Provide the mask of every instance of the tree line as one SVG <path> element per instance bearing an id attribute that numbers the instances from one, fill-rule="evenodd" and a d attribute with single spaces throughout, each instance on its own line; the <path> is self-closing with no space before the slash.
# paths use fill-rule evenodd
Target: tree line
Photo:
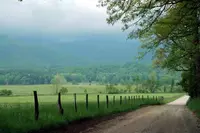
<path id="1" fill-rule="evenodd" d="M 53 76 L 53 73 L 43 72 L 42 70 L 38 71 L 40 70 L 33 71 L 35 70 L 7 70 L 3 69 L 1 70 L 0 71 L 0 85 L 25 85 L 42 84 L 50 84 Z"/>
<path id="2" fill-rule="evenodd" d="M 140 84 L 145 82 L 146 84 L 150 84 L 152 81 L 157 82 L 161 85 L 170 85 L 173 79 L 176 83 L 179 81 L 180 74 L 178 73 L 171 73 L 166 71 L 153 68 L 151 65 L 148 65 L 136 63 L 127 63 L 123 65 L 106 65 L 102 66 L 82 67 L 77 67 L 71 68 L 65 67 L 61 68 L 57 67 L 48 68 L 42 69 L 44 68 L 33 70 L 35 69 L 22 69 L 20 70 L 16 69 L 8 70 L 4 69 L 0 70 L 0 85 L 23 85 L 46 84 L 50 84 L 55 81 L 54 80 L 57 74 L 62 75 L 66 82 L 74 84 L 85 83 L 91 84 L 95 83 L 102 84 L 111 84 L 115 85 L 120 84 L 124 85 L 131 84 Z"/>

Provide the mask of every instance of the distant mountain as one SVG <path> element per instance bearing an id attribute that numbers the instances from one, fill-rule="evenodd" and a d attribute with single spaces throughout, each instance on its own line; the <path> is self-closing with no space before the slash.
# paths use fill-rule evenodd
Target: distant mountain
<path id="1" fill-rule="evenodd" d="M 104 35 L 96 34 L 94 35 L 88 35 L 70 36 L 41 36 L 37 35 L 15 36 L 10 36 L 0 35 L 0 67 L 33 67 L 56 66 L 82 66 L 93 65 L 116 64 L 123 64 L 130 61 L 136 60 L 135 58 L 138 53 L 138 48 L 140 44 L 139 41 L 133 40 L 127 41 L 125 36 L 119 35 Z M 143 60 L 143 62 L 150 62 L 151 57 L 148 57 Z"/>

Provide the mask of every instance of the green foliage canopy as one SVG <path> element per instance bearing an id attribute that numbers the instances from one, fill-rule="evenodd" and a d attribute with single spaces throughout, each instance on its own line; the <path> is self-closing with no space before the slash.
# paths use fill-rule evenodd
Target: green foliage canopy
<path id="1" fill-rule="evenodd" d="M 146 52 L 154 51 L 155 55 L 155 64 L 163 68 L 167 68 L 171 70 L 180 71 L 184 71 L 184 73 L 188 73 L 190 78 L 186 80 L 189 86 L 188 85 L 189 94 L 193 97 L 200 97 L 200 32 L 200 0 L 144 0 L 146 1 L 138 0 L 100 0 L 99 5 L 107 8 L 107 12 L 109 16 L 106 21 L 110 24 L 114 24 L 120 21 L 123 25 L 123 30 L 131 30 L 129 35 L 129 39 L 138 38 L 143 42 L 142 48 L 146 49 Z M 183 78 L 185 82 L 185 78 L 183 77 Z"/>

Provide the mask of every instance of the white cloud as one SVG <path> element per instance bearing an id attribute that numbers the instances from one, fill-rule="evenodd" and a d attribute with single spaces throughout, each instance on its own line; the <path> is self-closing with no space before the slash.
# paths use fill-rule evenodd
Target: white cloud
<path id="1" fill-rule="evenodd" d="M 96 7 L 98 0 L 25 0 L 22 2 L 18 2 L 18 0 L 2 0 L 0 6 L 0 28 L 4 27 L 16 29 L 22 29 L 39 31 L 46 32 L 79 32 L 96 31 L 113 30 L 117 27 L 119 30 L 119 26 L 114 27 L 110 26 L 106 23 L 106 13 L 105 9 Z"/>

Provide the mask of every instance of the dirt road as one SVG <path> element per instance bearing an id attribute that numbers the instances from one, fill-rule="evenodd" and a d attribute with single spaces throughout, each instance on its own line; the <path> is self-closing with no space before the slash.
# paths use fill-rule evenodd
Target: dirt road
<path id="1" fill-rule="evenodd" d="M 188 96 L 184 96 L 166 105 L 158 106 L 151 106 L 142 108 L 132 112 L 127 113 L 123 113 L 119 115 L 100 118 L 92 120 L 81 121 L 80 123 L 75 123 L 68 126 L 64 126 L 64 127 L 57 130 L 52 131 L 52 130 L 47 132 L 50 133 L 200 133 L 199 121 L 194 114 L 190 111 L 189 111 L 185 105 L 189 97 Z M 48 133 L 46 132 L 41 132 L 44 133 Z"/>
<path id="2" fill-rule="evenodd" d="M 189 97 L 185 96 L 180 98 L 173 102 L 163 106 L 156 106 L 146 107 L 133 112 L 127 113 L 126 115 L 117 117 L 115 118 L 98 124 L 92 128 L 86 129 L 88 130 L 81 132 L 84 133 L 200 133 L 200 130 L 198 126 L 198 122 L 199 120 L 189 111 L 185 105 Z"/>

